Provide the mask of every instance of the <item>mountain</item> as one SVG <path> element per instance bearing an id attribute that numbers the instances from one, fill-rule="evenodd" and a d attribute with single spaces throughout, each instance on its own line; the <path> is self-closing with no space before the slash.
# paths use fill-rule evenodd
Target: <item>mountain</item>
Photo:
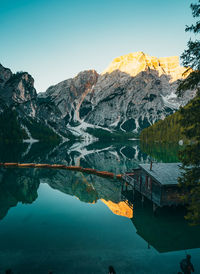
<path id="1" fill-rule="evenodd" d="M 28 142 L 45 141 L 49 141 L 58 142 L 60 138 L 55 132 L 51 129 L 38 117 L 37 113 L 38 101 L 38 97 L 36 91 L 34 87 L 34 80 L 31 75 L 26 72 L 20 72 L 13 74 L 10 69 L 4 68 L 0 63 L 0 130 L 0 141 L 9 142 L 20 142 L 24 141 Z"/>
<path id="2" fill-rule="evenodd" d="M 183 117 L 181 112 L 184 111 L 184 116 L 188 114 L 188 117 L 193 117 L 191 110 L 192 106 L 196 106 L 196 109 L 199 109 L 200 99 L 199 101 L 199 96 L 196 96 L 181 109 L 170 115 L 163 120 L 161 120 L 157 122 L 151 126 L 147 128 L 143 129 L 140 135 L 140 140 L 141 140 L 143 144 L 148 143 L 176 143 L 178 144 L 189 143 L 194 140 L 194 136 L 192 133 L 189 141 L 184 134 L 184 129 L 182 125 L 181 124 L 181 120 Z"/>
<path id="3" fill-rule="evenodd" d="M 87 70 L 89 71 L 80 72 L 75 78 L 66 80 L 54 86 L 49 87 L 45 93 L 40 93 L 38 97 L 38 106 L 37 113 L 39 118 L 47 123 L 63 136 L 69 137 L 69 132 L 79 136 L 80 134 L 79 126 L 81 122 L 82 114 L 84 111 L 81 106 L 86 94 L 90 92 L 96 84 L 99 76 L 96 71 L 92 70 Z"/>
<path id="4" fill-rule="evenodd" d="M 60 121 L 65 119 L 65 125 L 78 134 L 83 130 L 88 129 L 89 134 L 95 132 L 90 130 L 95 127 L 95 130 L 102 129 L 112 132 L 133 132 L 138 133 L 142 129 L 171 114 L 181 106 L 184 105 L 195 95 L 188 91 L 183 98 L 177 98 L 176 91 L 179 79 L 184 78 L 183 74 L 186 69 L 180 66 L 178 57 L 158 58 L 150 56 L 141 52 L 136 52 L 116 58 L 100 76 L 94 71 L 81 72 L 76 78 L 67 80 L 49 88 L 45 93 L 40 96 L 44 99 L 51 102 L 52 108 L 57 110 L 57 116 L 50 119 L 56 119 Z M 41 110 L 39 115 L 43 116 L 43 110 Z M 49 117 L 51 110 L 49 113 L 45 111 Z"/>
<path id="5" fill-rule="evenodd" d="M 81 138 L 90 141 L 94 137 L 112 140 L 122 138 L 130 138 L 137 134 L 143 129 L 174 112 L 194 97 L 194 92 L 187 91 L 183 98 L 177 98 L 176 91 L 179 80 L 187 76 L 182 74 L 187 70 L 180 66 L 178 57 L 172 57 L 160 58 L 152 57 L 142 52 L 136 52 L 116 58 L 100 75 L 94 70 L 90 70 L 81 72 L 74 78 L 66 80 L 48 88 L 46 92 L 37 94 L 34 87 L 34 80 L 28 73 L 24 72 L 14 74 L 9 70 L 0 65 L 0 112 L 4 112 L 8 108 L 16 112 L 15 114 L 17 121 L 20 125 L 22 132 L 21 136 L 28 135 L 29 140 L 47 140 L 49 135 L 53 141 Z"/>
<path id="6" fill-rule="evenodd" d="M 134 131 L 137 133 L 142 129 L 150 125 L 172 113 L 182 105 L 184 105 L 191 97 L 191 93 L 186 93 L 184 99 L 180 99 L 176 97 L 177 80 L 182 78 L 182 74 L 186 69 L 179 66 L 178 57 L 162 58 L 151 57 L 141 52 L 126 55 L 115 59 L 99 78 L 97 83 L 93 90 L 93 92 L 86 97 L 82 104 L 92 104 L 92 110 L 83 118 L 86 122 L 108 128 L 127 132 Z"/>
<path id="7" fill-rule="evenodd" d="M 0 93 L 1 105 L 0 111 L 2 111 L 7 107 L 12 107 L 16 108 L 17 107 L 19 112 L 24 113 L 29 116 L 34 118 L 35 116 L 36 105 L 37 99 L 37 95 L 36 91 L 34 87 L 34 79 L 26 72 L 19 72 L 13 75 L 10 69 L 4 68 L 1 64 L 0 67 Z"/>

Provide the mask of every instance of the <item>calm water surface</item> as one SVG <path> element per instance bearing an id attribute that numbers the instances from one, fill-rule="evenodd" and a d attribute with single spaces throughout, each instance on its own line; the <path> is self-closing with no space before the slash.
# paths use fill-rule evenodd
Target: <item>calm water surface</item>
<path id="1" fill-rule="evenodd" d="M 10 268 L 16 273 L 47 273 L 51 270 L 55 273 L 108 273 L 108 266 L 113 265 L 118 273 L 177 273 L 179 269 L 179 263 L 186 253 L 191 254 L 196 273 L 200 273 L 200 228 L 188 226 L 183 217 L 184 209 L 166 209 L 158 210 L 157 216 L 153 216 L 151 203 L 146 200 L 142 206 L 140 195 L 136 195 L 134 199 L 131 190 L 122 190 L 121 182 L 102 178 L 93 175 L 61 170 L 0 168 L 0 273 L 4 273 L 5 269 Z M 131 142 L 127 144 L 102 144 L 98 143 L 88 146 L 80 144 L 65 144 L 57 148 L 36 144 L 32 146 L 25 145 L 10 147 L 3 146 L 0 151 L 0 160 L 5 161 L 78 164 L 83 166 L 120 173 L 136 167 L 138 163 L 147 162 L 152 158 L 159 161 L 176 161 L 177 146 L 169 150 L 158 147 L 149 151 L 146 147 L 141 150 L 138 142 Z"/>

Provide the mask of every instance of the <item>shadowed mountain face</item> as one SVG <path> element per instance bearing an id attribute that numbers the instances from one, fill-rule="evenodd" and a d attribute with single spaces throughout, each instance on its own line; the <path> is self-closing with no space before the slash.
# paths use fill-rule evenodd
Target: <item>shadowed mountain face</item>
<path id="1" fill-rule="evenodd" d="M 9 108 L 10 107 L 15 109 L 16 107 L 23 117 L 24 114 L 33 118 L 35 117 L 35 114 L 37 102 L 37 95 L 36 91 L 34 87 L 34 79 L 26 72 L 19 72 L 15 74 L 12 74 L 12 73 L 9 69 L 5 68 L 0 64 L 0 101 L 1 103 L 0 108 L 0 112 L 2 112 L 5 108 Z"/>
<path id="2" fill-rule="evenodd" d="M 41 93 L 37 95 L 33 85 L 34 80 L 28 73 L 24 72 L 14 74 L 9 70 L 0 65 L 0 113 L 8 107 L 17 112 L 19 122 L 22 129 L 25 130 L 30 139 L 44 140 L 47 135 L 52 137 L 48 139 L 58 140 L 60 138 L 64 140 L 79 137 L 89 140 L 93 136 L 100 137 L 95 135 L 94 131 L 99 130 L 104 130 L 104 134 L 122 133 L 126 132 L 131 133 L 138 133 L 144 128 L 152 124 L 159 119 L 163 119 L 193 98 L 194 94 L 189 91 L 185 93 L 184 98 L 177 98 L 176 94 L 177 82 L 181 78 L 185 68 L 181 67 L 177 57 L 161 58 L 151 57 L 141 52 L 138 52 L 116 58 L 106 70 L 99 76 L 95 70 L 90 70 L 79 73 L 75 78 L 66 80 L 56 85 L 49 87 L 45 93 Z M 112 140 L 112 135 L 108 137 Z M 37 134 L 40 130 L 41 134 Z"/>
<path id="3" fill-rule="evenodd" d="M 117 70 L 101 75 L 92 93 L 88 94 L 82 104 L 80 109 L 90 105 L 90 109 L 84 117 L 84 121 L 90 124 L 101 126 L 105 128 L 113 129 L 128 132 L 138 132 L 142 129 L 150 125 L 172 113 L 182 105 L 184 105 L 190 98 L 191 94 L 187 93 L 184 98 L 178 99 L 175 94 L 177 86 L 177 82 L 170 82 L 171 80 L 170 76 L 164 74 L 160 75 L 156 70 L 149 69 L 139 73 L 134 77 L 124 72 Z"/>
<path id="4" fill-rule="evenodd" d="M 42 141 L 46 141 L 59 142 L 59 136 L 41 120 L 39 118 L 37 114 L 38 100 L 36 91 L 34 87 L 34 79 L 26 72 L 19 72 L 14 74 L 8 69 L 0 65 L 0 130 L 0 142 L 14 143 L 19 142 L 23 142 L 23 140 L 29 142 Z"/>

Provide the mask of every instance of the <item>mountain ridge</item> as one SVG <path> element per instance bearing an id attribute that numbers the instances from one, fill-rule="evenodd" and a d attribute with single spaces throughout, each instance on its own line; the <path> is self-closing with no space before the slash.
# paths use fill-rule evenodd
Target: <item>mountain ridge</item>
<path id="1" fill-rule="evenodd" d="M 176 94 L 179 79 L 186 77 L 183 73 L 186 69 L 180 66 L 178 57 L 166 57 L 160 58 L 152 57 L 142 52 L 137 52 L 115 58 L 109 67 L 99 75 L 95 70 L 89 70 L 81 72 L 75 77 L 63 81 L 48 88 L 46 92 L 37 94 L 34 85 L 34 79 L 26 72 L 22 72 L 14 74 L 8 69 L 0 65 L 0 113 L 7 107 L 11 108 L 18 113 L 18 121 L 26 120 L 26 127 L 33 128 L 28 125 L 31 123 L 39 123 L 49 129 L 53 134 L 64 140 L 74 138 L 79 138 L 86 139 L 90 142 L 94 139 L 88 129 L 99 129 L 110 133 L 111 140 L 113 132 L 122 134 L 127 133 L 138 134 L 142 129 L 171 114 L 181 106 L 183 106 L 194 97 L 195 93 L 187 91 L 183 98 L 178 98 Z M 36 130 L 36 124 L 33 129 Z M 38 135 L 34 132 L 34 136 Z"/>
<path id="2" fill-rule="evenodd" d="M 179 56 L 162 57 L 158 58 L 154 56 L 148 56 L 150 55 L 143 53 L 145 52 L 134 52 L 136 53 L 132 53 L 120 56 L 114 59 L 110 64 L 101 74 L 102 75 L 104 74 L 113 72 L 115 70 L 119 70 L 128 74 L 133 77 L 140 73 L 142 71 L 144 71 L 148 69 L 156 70 L 159 72 L 159 76 L 163 74 L 168 74 L 171 78 L 171 82 L 173 82 L 179 79 L 184 78 L 188 75 L 187 72 L 184 76 L 184 74 L 187 70 L 187 68 L 180 66 L 179 60 Z"/>

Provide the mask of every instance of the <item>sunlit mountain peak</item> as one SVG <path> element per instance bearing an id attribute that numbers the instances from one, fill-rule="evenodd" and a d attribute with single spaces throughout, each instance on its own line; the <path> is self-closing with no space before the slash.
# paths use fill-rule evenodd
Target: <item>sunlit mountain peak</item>
<path id="1" fill-rule="evenodd" d="M 175 81 L 184 77 L 183 74 L 186 70 L 186 68 L 182 67 L 179 62 L 179 57 L 177 56 L 165 57 L 158 58 L 153 56 L 150 56 L 140 51 L 139 52 L 131 53 L 115 58 L 110 64 L 102 73 L 102 75 L 109 73 L 109 74 L 117 70 L 118 70 L 127 74 L 134 77 L 135 76 L 139 74 L 140 72 L 150 70 L 154 70 L 158 72 L 159 76 L 163 75 L 161 74 L 169 75 L 170 79 L 171 82 Z"/>

